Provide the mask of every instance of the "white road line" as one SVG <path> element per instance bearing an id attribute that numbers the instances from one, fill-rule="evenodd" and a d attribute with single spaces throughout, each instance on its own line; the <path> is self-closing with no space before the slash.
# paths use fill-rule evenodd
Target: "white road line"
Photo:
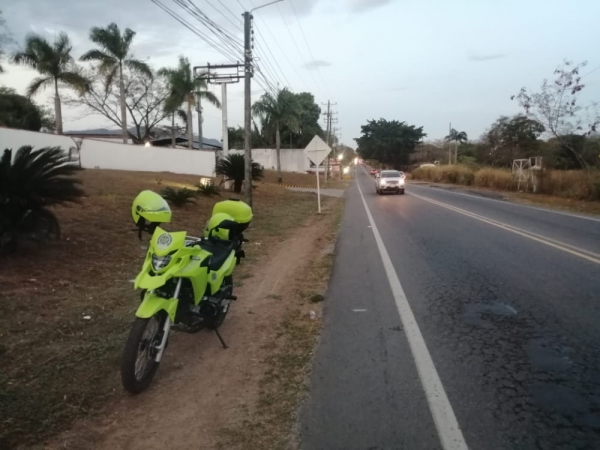
<path id="1" fill-rule="evenodd" d="M 436 188 L 432 186 L 423 186 L 423 185 L 408 183 L 413 187 L 431 189 L 447 193 L 481 200 L 501 203 L 505 205 L 514 206 L 555 214 L 575 218 L 598 222 L 600 222 L 599 218 L 585 216 L 549 209 L 531 206 L 509 201 L 505 201 L 474 195 L 456 192 L 451 190 L 447 190 L 442 188 Z"/>
<path id="2" fill-rule="evenodd" d="M 367 312 L 367 309 L 353 309 L 353 312 Z"/>
<path id="3" fill-rule="evenodd" d="M 408 301 L 396 273 L 392 263 L 365 199 L 359 182 L 358 187 L 380 254 L 384 267 L 400 317 L 415 363 L 440 440 L 443 450 L 467 450 L 468 448 L 448 398 Z"/>

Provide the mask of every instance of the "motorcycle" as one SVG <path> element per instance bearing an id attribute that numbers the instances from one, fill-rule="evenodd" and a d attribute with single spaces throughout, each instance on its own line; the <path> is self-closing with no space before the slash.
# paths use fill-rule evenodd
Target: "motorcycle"
<path id="1" fill-rule="evenodd" d="M 233 199 L 215 203 L 211 218 L 207 221 L 203 237 L 191 237 L 185 232 L 168 232 L 160 226 L 171 221 L 171 211 L 167 202 L 159 195 L 152 191 L 143 191 L 135 199 L 132 206 L 132 215 L 140 241 L 144 231 L 152 235 L 142 269 L 135 279 L 134 288 L 141 289 L 141 303 L 137 310 L 135 319 L 126 342 L 122 359 L 121 372 L 122 383 L 125 389 L 136 394 L 148 388 L 157 371 L 167 345 L 171 329 L 189 333 L 196 333 L 206 327 L 214 330 L 223 347 L 228 348 L 218 329 L 226 318 L 231 302 L 237 299 L 233 294 L 233 273 L 236 266 L 245 255 L 242 245 L 248 241 L 242 236 L 252 219 L 252 209 L 246 203 Z"/>

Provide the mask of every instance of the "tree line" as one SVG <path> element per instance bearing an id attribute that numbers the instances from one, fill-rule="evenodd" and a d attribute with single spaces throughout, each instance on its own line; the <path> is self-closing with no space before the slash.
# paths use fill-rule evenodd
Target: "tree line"
<path id="1" fill-rule="evenodd" d="M 362 127 L 360 138 L 356 140 L 359 146 L 358 152 L 363 158 L 376 160 L 383 164 L 399 168 L 407 168 L 425 163 L 481 165 L 511 168 L 513 160 L 541 156 L 545 167 L 564 170 L 600 168 L 600 137 L 597 133 L 597 128 L 600 123 L 600 114 L 594 102 L 584 104 L 581 95 L 585 87 L 581 72 L 587 63 L 576 64 L 565 60 L 554 72 L 552 80 L 544 80 L 538 90 L 533 91 L 523 88 L 511 98 L 519 105 L 521 112 L 512 116 L 501 116 L 477 139 L 470 142 L 466 132 L 453 129 L 442 141 L 422 142 L 426 135 L 422 129 L 401 122 L 384 120 L 372 121 Z"/>

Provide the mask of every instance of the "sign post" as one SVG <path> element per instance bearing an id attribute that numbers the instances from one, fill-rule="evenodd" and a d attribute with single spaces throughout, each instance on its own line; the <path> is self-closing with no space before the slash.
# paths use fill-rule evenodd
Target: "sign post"
<path id="1" fill-rule="evenodd" d="M 316 165 L 317 186 L 318 206 L 318 212 L 321 213 L 320 189 L 319 168 L 321 162 L 331 153 L 331 149 L 317 134 L 315 136 L 304 150 L 305 155 Z"/>

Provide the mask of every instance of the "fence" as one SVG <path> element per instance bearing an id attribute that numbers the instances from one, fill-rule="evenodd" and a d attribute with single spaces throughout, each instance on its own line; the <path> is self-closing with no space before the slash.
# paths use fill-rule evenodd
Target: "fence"
<path id="1" fill-rule="evenodd" d="M 203 151 L 157 147 L 146 147 L 135 145 L 114 143 L 95 139 L 80 139 L 57 135 L 4 128 L 0 128 L 0 150 L 9 149 L 16 150 L 23 146 L 30 145 L 36 148 L 57 146 L 74 155 L 78 154 L 82 168 L 91 168 L 156 172 L 167 172 L 205 176 L 212 176 L 215 168 L 215 151 Z"/>

